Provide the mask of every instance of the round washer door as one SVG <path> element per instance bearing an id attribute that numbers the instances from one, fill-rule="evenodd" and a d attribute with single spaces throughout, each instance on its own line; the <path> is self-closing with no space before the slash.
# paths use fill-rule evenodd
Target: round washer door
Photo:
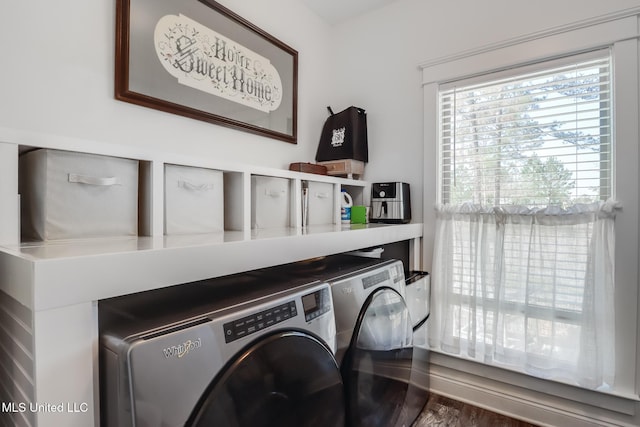
<path id="1" fill-rule="evenodd" d="M 342 370 L 347 397 L 349 426 L 358 427 L 384 427 L 408 425 L 405 421 L 407 416 L 405 407 L 410 381 L 413 359 L 413 331 L 408 309 L 404 300 L 398 292 L 390 288 L 380 288 L 370 295 L 364 305 L 358 318 L 350 346 L 343 361 Z"/>
<path id="2" fill-rule="evenodd" d="M 261 338 L 237 355 L 211 383 L 200 400 L 186 425 L 195 427 L 214 426 L 245 427 L 279 426 L 290 427 L 320 427 L 344 425 L 345 415 L 343 385 L 339 369 L 331 352 L 319 339 L 302 332 L 281 332 Z"/>

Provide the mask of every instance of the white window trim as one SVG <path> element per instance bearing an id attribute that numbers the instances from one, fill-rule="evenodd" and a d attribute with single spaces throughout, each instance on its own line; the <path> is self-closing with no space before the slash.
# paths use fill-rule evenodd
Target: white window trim
<path id="1" fill-rule="evenodd" d="M 638 395 L 640 391 L 640 370 L 635 368 L 639 365 L 640 344 L 638 337 L 640 297 L 638 292 L 639 232 L 639 149 L 640 133 L 638 127 L 640 112 L 639 104 L 638 39 L 640 35 L 638 20 L 640 8 L 577 23 L 493 45 L 470 52 L 465 52 L 421 64 L 424 98 L 424 170 L 433 172 L 424 174 L 424 230 L 423 265 L 426 270 L 431 271 L 435 217 L 434 205 L 437 199 L 438 177 L 438 85 L 455 80 L 610 46 L 612 50 L 614 77 L 614 136 L 616 143 L 615 160 L 616 170 L 614 178 L 615 198 L 622 203 L 622 210 L 616 220 L 616 341 L 629 343 L 627 351 L 617 351 L 616 364 L 627 368 L 618 379 L 624 393 L 603 398 L 603 394 L 580 389 L 567 393 L 567 388 L 556 384 L 528 382 L 526 387 L 534 393 L 542 393 L 568 399 L 566 405 L 572 406 L 572 402 L 602 408 L 608 411 L 592 411 L 594 419 L 605 421 L 608 412 L 632 415 L 640 410 Z M 436 353 L 431 371 L 438 374 L 435 384 L 446 384 L 442 380 L 455 371 L 457 376 L 454 382 L 459 385 L 464 372 L 478 372 L 477 366 Z M 501 376 L 500 384 L 522 385 L 522 377 L 508 372 Z M 480 369 L 480 377 L 495 378 L 495 374 Z M 562 406 L 561 399 L 551 399 L 550 405 Z M 477 375 L 469 376 L 469 384 L 474 383 Z M 640 414 L 635 414 L 634 421 L 640 420 Z"/>

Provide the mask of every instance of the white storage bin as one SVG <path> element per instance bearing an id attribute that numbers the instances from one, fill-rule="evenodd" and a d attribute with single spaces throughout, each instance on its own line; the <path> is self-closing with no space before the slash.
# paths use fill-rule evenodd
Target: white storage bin
<path id="1" fill-rule="evenodd" d="M 172 165 L 166 164 L 165 169 L 165 203 L 164 207 L 165 213 L 165 234 L 185 234 L 218 232 L 224 230 L 224 205 L 223 172 L 216 170 L 186 166 Z"/>
<path id="2" fill-rule="evenodd" d="M 19 188 L 21 196 L 22 237 L 43 240 L 114 236 L 137 236 L 138 218 L 138 161 L 136 160 L 58 150 L 40 149 L 26 153 L 20 157 L 20 173 Z"/>
<path id="3" fill-rule="evenodd" d="M 257 229 L 283 227 L 289 227 L 290 223 L 290 183 L 288 179 L 276 177 L 258 176 L 251 176 L 252 186 L 252 198 L 251 202 L 252 212 L 251 222 L 252 228 Z"/>
<path id="4" fill-rule="evenodd" d="M 335 219 L 336 212 L 334 208 L 334 185 L 330 183 L 325 183 L 308 181 L 308 225 L 312 225 L 333 224 Z"/>

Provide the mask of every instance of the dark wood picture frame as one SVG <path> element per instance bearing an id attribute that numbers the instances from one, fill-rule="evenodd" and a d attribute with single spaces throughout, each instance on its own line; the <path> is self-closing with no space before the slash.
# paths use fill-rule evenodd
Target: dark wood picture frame
<path id="1" fill-rule="evenodd" d="M 116 0 L 115 98 L 119 100 L 296 144 L 297 139 L 298 52 L 213 0 Z M 175 35 L 194 43 L 190 49 L 182 48 Z M 158 40 L 171 39 L 172 50 L 165 54 L 159 46 L 170 45 Z M 193 70 L 195 62 L 199 72 L 185 73 L 187 60 Z M 174 20 L 170 25 L 160 27 L 164 16 Z M 200 89 L 197 84 L 206 85 L 205 89 Z M 184 80 L 194 81 L 185 85 Z"/>

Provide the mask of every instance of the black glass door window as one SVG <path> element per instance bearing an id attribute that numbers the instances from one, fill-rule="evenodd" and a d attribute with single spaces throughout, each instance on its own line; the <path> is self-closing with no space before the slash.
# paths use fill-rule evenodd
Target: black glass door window
<path id="1" fill-rule="evenodd" d="M 224 371 L 213 380 L 195 409 L 187 425 L 195 427 L 281 427 L 312 427 L 343 426 L 345 421 L 343 382 L 336 362 L 330 351 L 322 342 L 308 334 L 297 332 L 283 332 L 261 339 L 242 352 Z"/>
<path id="2" fill-rule="evenodd" d="M 413 330 L 407 307 L 401 295 L 391 288 L 381 288 L 369 296 L 358 319 L 350 347 L 346 355 L 342 367 L 347 396 L 348 425 L 352 427 L 389 427 L 397 425 L 403 425 L 406 418 L 405 407 L 410 381 L 413 353 Z"/>

